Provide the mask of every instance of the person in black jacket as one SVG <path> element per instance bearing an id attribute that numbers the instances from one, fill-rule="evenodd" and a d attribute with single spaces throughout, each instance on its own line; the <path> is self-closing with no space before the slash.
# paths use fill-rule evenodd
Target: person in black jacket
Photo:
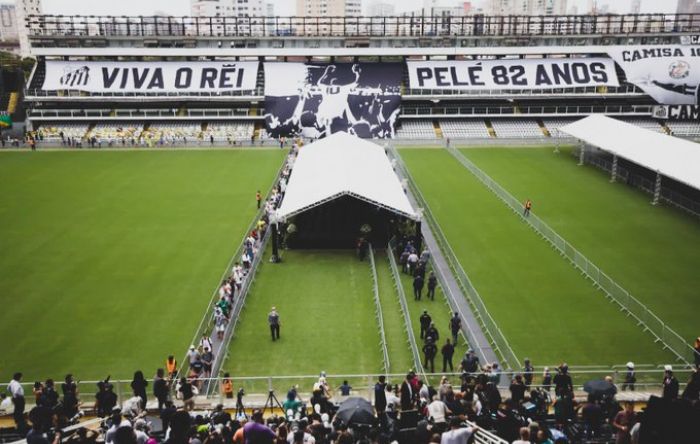
<path id="1" fill-rule="evenodd" d="M 426 337 L 430 336 L 433 340 L 434 341 L 438 341 L 440 337 L 437 329 L 434 324 L 432 322 L 426 331 Z"/>
<path id="2" fill-rule="evenodd" d="M 565 362 L 557 369 L 558 373 L 554 376 L 553 381 L 555 388 L 555 394 L 558 396 L 568 396 L 573 397 L 573 385 L 571 377 L 568 373 L 568 366 Z"/>
<path id="3" fill-rule="evenodd" d="M 386 395 L 385 388 L 386 390 L 386 380 L 385 376 L 381 375 L 378 381 L 374 386 L 375 406 L 376 411 L 378 417 L 381 417 L 385 411 L 387 406 Z"/>
<path id="4" fill-rule="evenodd" d="M 419 275 L 418 275 L 414 278 L 413 282 L 414 298 L 415 300 L 420 301 L 421 299 L 422 294 L 422 290 L 424 286 L 424 278 Z"/>
<path id="5" fill-rule="evenodd" d="M 423 314 L 419 317 L 421 330 L 420 331 L 420 337 L 422 340 L 425 336 L 425 333 L 428 329 L 432 323 L 432 319 L 427 310 L 424 310 Z"/>
<path id="6" fill-rule="evenodd" d="M 667 365 L 663 368 L 665 369 L 663 383 L 663 399 L 677 399 L 679 392 L 679 384 L 677 378 L 673 374 L 671 365 Z"/>
<path id="7" fill-rule="evenodd" d="M 433 271 L 431 271 L 428 278 L 427 288 L 428 290 L 427 297 L 432 301 L 434 301 L 435 297 L 435 290 L 437 286 L 437 279 Z"/>
<path id="8" fill-rule="evenodd" d="M 437 352 L 437 348 L 431 336 L 426 337 L 426 342 L 423 349 L 425 360 L 425 367 L 427 371 L 429 369 L 430 373 L 434 373 L 434 359 Z"/>
<path id="9" fill-rule="evenodd" d="M 452 334 L 452 340 L 454 344 L 458 344 L 458 339 L 459 331 L 461 330 L 462 322 L 458 312 L 454 312 L 453 316 L 451 317 L 449 322 L 450 330 Z"/>
<path id="10" fill-rule="evenodd" d="M 153 384 L 153 392 L 155 397 L 158 401 L 158 409 L 160 413 L 163 409 L 167 400 L 169 390 L 167 381 L 164 377 L 164 369 L 160 368 L 157 370 L 156 377 Z"/>
<path id="11" fill-rule="evenodd" d="M 146 407 L 147 397 L 146 392 L 146 388 L 148 384 L 143 375 L 142 371 L 139 370 L 134 373 L 133 379 L 131 383 L 131 387 L 135 396 L 139 396 L 141 399 L 140 406 L 143 411 Z"/>
<path id="12" fill-rule="evenodd" d="M 414 393 L 411 384 L 412 375 L 409 373 L 404 380 L 401 385 L 400 393 L 401 407 L 401 411 L 409 410 L 413 410 Z"/>
<path id="13" fill-rule="evenodd" d="M 454 345 L 450 341 L 450 339 L 447 339 L 446 342 L 441 349 L 441 353 L 443 358 L 442 373 L 446 373 L 448 365 L 451 372 L 454 370 L 452 361 L 454 353 Z"/>

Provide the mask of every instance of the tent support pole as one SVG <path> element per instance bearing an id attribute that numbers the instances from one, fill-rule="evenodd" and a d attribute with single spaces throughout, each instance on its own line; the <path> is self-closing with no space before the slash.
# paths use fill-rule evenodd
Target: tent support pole
<path id="1" fill-rule="evenodd" d="M 581 143 L 579 149 L 579 161 L 578 166 L 582 166 L 584 165 L 585 157 L 585 145 Z"/>
<path id="2" fill-rule="evenodd" d="M 659 204 L 661 191 L 661 187 L 662 179 L 661 175 L 657 170 L 656 176 L 654 190 L 652 205 L 656 206 L 657 205 Z"/>
<path id="3" fill-rule="evenodd" d="M 422 224 L 420 220 L 416 222 L 416 248 L 419 255 L 421 254 L 422 250 L 422 232 L 421 227 L 422 229 Z"/>
<path id="4" fill-rule="evenodd" d="M 616 182 L 617 177 L 618 161 L 618 157 L 614 154 L 611 172 L 611 177 L 610 182 L 612 183 Z"/>
<path id="5" fill-rule="evenodd" d="M 271 262 L 275 263 L 280 262 L 278 251 L 278 223 L 275 222 L 271 227 L 272 231 L 271 235 L 272 237 L 272 251 Z"/>

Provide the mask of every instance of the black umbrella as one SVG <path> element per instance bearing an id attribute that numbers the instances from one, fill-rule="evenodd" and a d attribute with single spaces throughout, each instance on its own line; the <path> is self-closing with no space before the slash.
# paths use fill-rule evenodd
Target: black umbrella
<path id="1" fill-rule="evenodd" d="M 340 404 L 336 417 L 343 421 L 347 425 L 371 425 L 375 424 L 376 419 L 375 419 L 372 406 L 370 402 L 363 398 L 357 397 L 350 397 Z"/>
<path id="2" fill-rule="evenodd" d="M 611 383 L 605 380 L 592 380 L 584 383 L 584 391 L 594 396 L 602 396 L 607 395 L 611 396 L 616 394 L 617 388 Z"/>

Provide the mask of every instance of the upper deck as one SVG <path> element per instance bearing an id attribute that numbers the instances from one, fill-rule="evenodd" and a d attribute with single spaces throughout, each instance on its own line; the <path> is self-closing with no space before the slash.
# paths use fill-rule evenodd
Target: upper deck
<path id="1" fill-rule="evenodd" d="M 541 55 L 543 46 L 549 53 L 586 53 L 594 46 L 690 43 L 700 34 L 700 14 L 631 14 L 625 15 L 505 16 L 478 15 L 459 17 L 408 16 L 386 17 L 178 17 L 156 16 L 62 16 L 51 15 L 31 16 L 26 20 L 35 55 L 42 56 L 182 57 L 207 56 L 217 57 L 352 56 L 455 56 L 475 54 L 510 54 L 515 47 L 520 55 L 533 51 Z"/>

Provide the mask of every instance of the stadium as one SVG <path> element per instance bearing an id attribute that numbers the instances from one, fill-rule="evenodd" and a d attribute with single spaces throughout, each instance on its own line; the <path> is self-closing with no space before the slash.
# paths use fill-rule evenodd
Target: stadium
<path id="1" fill-rule="evenodd" d="M 700 122 L 698 42 L 700 15 L 692 14 L 307 16 L 158 16 L 28 15 L 24 23 L 34 59 L 30 64 L 3 55 L 0 79 L 0 287 L 3 348 L 0 430 L 1 442 L 274 442 L 511 443 L 583 442 L 700 443 L 700 272 Z"/>

